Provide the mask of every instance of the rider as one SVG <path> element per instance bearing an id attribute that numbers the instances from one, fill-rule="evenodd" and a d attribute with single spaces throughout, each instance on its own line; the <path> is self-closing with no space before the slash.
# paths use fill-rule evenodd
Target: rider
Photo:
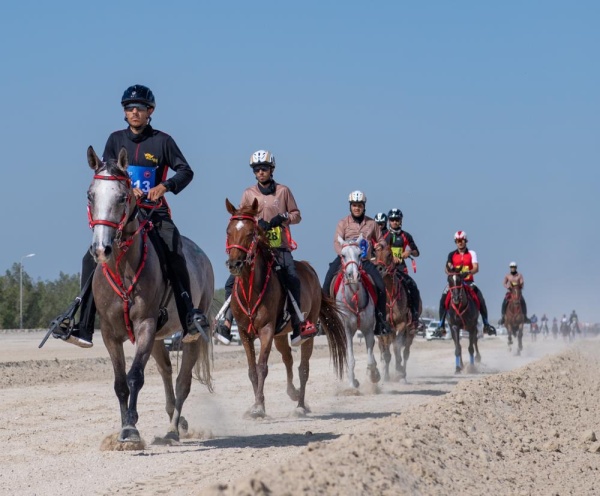
<path id="1" fill-rule="evenodd" d="M 129 161 L 128 172 L 132 182 L 133 192 L 140 206 L 147 209 L 152 208 L 151 218 L 154 229 L 161 241 L 161 246 L 167 260 L 167 273 L 173 288 L 178 313 L 185 335 L 182 341 L 189 342 L 199 338 L 201 326 L 207 326 L 206 318 L 193 305 L 190 295 L 190 280 L 182 249 L 181 236 L 171 217 L 170 209 L 164 197 L 165 193 L 179 194 L 192 180 L 193 172 L 182 153 L 171 136 L 151 127 L 150 123 L 156 104 L 154 95 L 148 87 L 136 84 L 126 89 L 121 100 L 126 121 L 129 125 L 126 129 L 113 132 L 108 138 L 103 155 L 103 162 L 116 161 L 121 148 L 126 148 Z M 83 348 L 91 348 L 96 309 L 90 283 L 81 298 L 80 320 L 70 329 L 71 321 L 65 318 L 52 334 L 56 337 Z M 82 289 L 95 272 L 96 264 L 88 249 L 83 259 L 81 279 Z M 176 172 L 171 178 L 167 179 L 168 168 Z M 157 202 L 157 206 L 148 202 Z"/>
<path id="2" fill-rule="evenodd" d="M 541 329 L 544 329 L 545 326 L 547 332 L 548 328 L 548 318 L 545 313 L 544 313 L 540 320 L 541 324 Z"/>
<path id="3" fill-rule="evenodd" d="M 419 314 L 420 292 L 414 280 L 409 276 L 406 264 L 405 259 L 409 257 L 418 257 L 420 253 L 411 234 L 402 230 L 403 212 L 397 208 L 393 208 L 388 213 L 389 231 L 383 236 L 387 244 L 390 245 L 396 267 L 396 274 L 403 283 L 408 292 L 408 304 L 412 315 L 411 326 L 414 327 L 418 325 Z"/>
<path id="4" fill-rule="evenodd" d="M 523 289 L 524 285 L 524 279 L 522 274 L 517 271 L 517 265 L 514 261 L 509 264 L 510 272 L 504 276 L 503 286 L 508 290 L 502 303 L 500 325 L 503 325 L 505 321 L 505 315 L 510 295 L 510 287 L 518 285 Z M 526 323 L 530 323 L 530 319 L 527 318 L 527 305 L 521 292 L 521 298 L 520 300 L 522 312 Z"/>
<path id="5" fill-rule="evenodd" d="M 581 332 L 580 331 L 578 324 L 578 317 L 575 311 L 576 310 L 573 310 L 569 318 L 569 325 L 574 327 L 574 328 L 577 332 Z"/>
<path id="6" fill-rule="evenodd" d="M 385 237 L 388 232 L 387 224 L 388 218 L 385 213 L 381 212 L 380 212 L 375 215 L 374 219 L 380 228 L 382 236 L 384 236 Z"/>
<path id="7" fill-rule="evenodd" d="M 244 191 L 240 203 L 240 208 L 252 205 L 254 200 L 258 199 L 258 225 L 266 232 L 276 259 L 278 270 L 283 279 L 285 288 L 289 291 L 300 309 L 301 307 L 301 282 L 297 274 L 295 265 L 291 252 L 295 248 L 295 244 L 291 237 L 289 226 L 293 224 L 298 224 L 301 220 L 301 215 L 291 190 L 286 186 L 275 181 L 273 175 L 276 166 L 275 158 L 270 151 L 258 150 L 251 155 L 250 166 L 254 172 L 257 183 Z M 317 334 L 317 330 L 313 323 L 298 315 L 296 311 L 292 309 L 290 316 L 293 330 L 291 340 L 292 346 L 298 346 L 303 341 L 312 338 Z M 225 344 L 229 344 L 231 340 L 231 325 L 233 317 L 230 307 L 226 312 L 224 321 L 217 326 L 217 338 Z M 225 295 L 228 299 L 232 293 L 235 277 L 230 275 L 225 286 Z"/>
<path id="8" fill-rule="evenodd" d="M 382 248 L 385 243 L 379 227 L 373 219 L 365 215 L 366 195 L 362 192 L 357 190 L 350 193 L 349 197 L 350 215 L 340 220 L 337 226 L 334 238 L 334 248 L 338 256 L 331 262 L 323 284 L 323 290 L 330 296 L 332 281 L 341 268 L 341 253 L 342 247 L 339 242 L 338 237 L 344 240 L 356 239 L 362 233 L 364 239 L 368 242 L 367 251 L 362 260 L 362 266 L 374 283 L 377 295 L 377 301 L 375 315 L 376 320 L 375 335 L 389 334 L 392 330 L 386 320 L 386 295 L 384 282 L 375 265 L 370 261 L 372 246 L 377 250 Z"/>
<path id="9" fill-rule="evenodd" d="M 495 328 L 489 324 L 486 304 L 480 289 L 475 285 L 473 275 L 479 272 L 479 264 L 477 260 L 476 252 L 467 248 L 468 241 L 466 232 L 462 231 L 457 231 L 453 237 L 458 249 L 449 253 L 445 269 L 446 274 L 449 275 L 459 270 L 463 276 L 463 280 L 467 284 L 475 291 L 480 303 L 480 311 L 484 326 L 484 332 L 490 334 L 496 334 Z M 440 321 L 437 333 L 445 334 L 444 324 L 446 315 L 445 302 L 447 293 L 449 289 L 447 285 L 440 300 L 439 311 Z"/>

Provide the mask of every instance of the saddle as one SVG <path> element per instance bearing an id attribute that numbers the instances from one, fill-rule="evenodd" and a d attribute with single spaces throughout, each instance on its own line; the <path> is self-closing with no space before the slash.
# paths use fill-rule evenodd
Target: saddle
<path id="1" fill-rule="evenodd" d="M 371 297 L 376 307 L 377 301 L 377 295 L 372 281 L 368 274 L 361 267 L 360 271 L 361 277 L 366 290 Z M 341 285 L 343 281 L 343 271 L 340 270 L 334 279 L 333 284 L 333 295 L 337 294 Z"/>
<path id="2" fill-rule="evenodd" d="M 480 311 L 481 307 L 481 305 L 476 293 L 473 289 L 472 287 L 467 284 L 463 284 L 467 292 L 467 293 L 470 297 L 475 303 L 478 310 Z M 450 290 L 446 295 L 445 304 L 445 310 L 449 309 L 452 295 Z"/>

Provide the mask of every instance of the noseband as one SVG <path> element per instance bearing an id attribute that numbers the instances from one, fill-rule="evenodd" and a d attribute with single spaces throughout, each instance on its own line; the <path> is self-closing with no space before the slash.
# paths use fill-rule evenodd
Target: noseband
<path id="1" fill-rule="evenodd" d="M 247 215 L 234 215 L 230 217 L 230 222 L 234 220 L 242 221 L 244 220 L 248 220 L 253 222 L 255 228 L 254 233 L 251 244 L 248 248 L 242 245 L 229 243 L 229 235 L 227 236 L 226 241 L 226 253 L 230 254 L 231 249 L 235 248 L 240 250 L 246 253 L 246 258 L 242 261 L 247 264 L 252 265 L 256 252 L 258 242 L 258 238 L 257 229 L 258 223 L 255 217 Z"/>

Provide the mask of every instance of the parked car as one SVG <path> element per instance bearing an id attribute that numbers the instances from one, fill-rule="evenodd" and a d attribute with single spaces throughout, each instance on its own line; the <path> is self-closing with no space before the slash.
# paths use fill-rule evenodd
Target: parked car
<path id="1" fill-rule="evenodd" d="M 177 351 L 181 349 L 182 331 L 180 330 L 164 339 L 164 343 L 168 351 Z"/>
<path id="2" fill-rule="evenodd" d="M 446 322 L 445 325 L 446 335 L 441 337 L 436 336 L 437 331 L 439 322 L 436 320 L 432 320 L 427 326 L 425 330 L 425 339 L 429 341 L 435 339 L 446 339 L 444 340 L 452 339 L 451 335 L 450 330 Z"/>
<path id="3" fill-rule="evenodd" d="M 434 319 L 425 317 L 423 317 L 419 319 L 419 323 L 417 329 L 416 335 L 419 336 L 425 336 L 425 332 L 428 326 Z"/>

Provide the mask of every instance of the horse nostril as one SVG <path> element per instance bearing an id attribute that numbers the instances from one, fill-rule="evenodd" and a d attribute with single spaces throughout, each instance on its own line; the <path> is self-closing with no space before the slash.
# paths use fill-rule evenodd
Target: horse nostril
<path id="1" fill-rule="evenodd" d="M 107 258 L 110 257 L 110 256 L 112 252 L 112 248 L 111 246 L 107 246 L 104 251 L 105 255 Z"/>

